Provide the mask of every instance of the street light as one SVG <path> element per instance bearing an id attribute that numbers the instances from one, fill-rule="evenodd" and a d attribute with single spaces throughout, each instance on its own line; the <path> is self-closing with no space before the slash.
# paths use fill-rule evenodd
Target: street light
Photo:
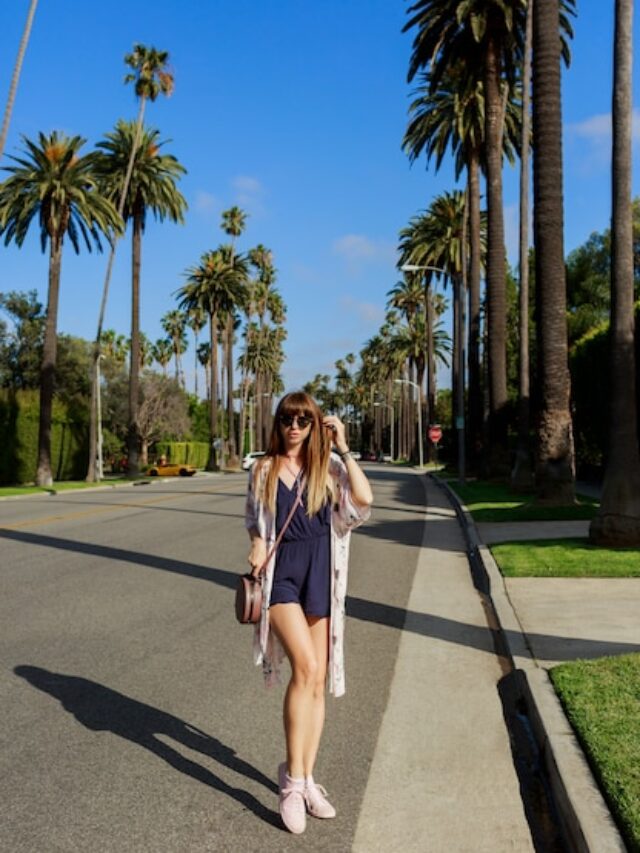
<path id="1" fill-rule="evenodd" d="M 417 383 L 407 379 L 395 379 L 394 381 L 399 384 L 408 384 L 417 389 L 418 395 L 418 419 L 419 441 L 419 465 L 421 469 L 423 466 L 423 446 L 422 423 L 422 418 L 421 411 L 422 405 L 420 387 Z"/>
<path id="2" fill-rule="evenodd" d="M 374 402 L 374 407 L 385 407 L 391 410 L 390 429 L 390 449 L 391 461 L 394 462 L 394 406 L 390 404 L 386 404 L 378 402 Z"/>
<path id="3" fill-rule="evenodd" d="M 457 347 L 457 371 L 458 379 L 456 391 L 456 408 L 455 427 L 457 432 L 458 458 L 458 477 L 461 484 L 465 483 L 465 469 L 466 465 L 465 450 L 464 396 L 464 338 L 462 302 L 460 291 L 460 281 L 458 276 L 453 276 L 446 270 L 432 265 L 419 265 L 406 263 L 401 266 L 401 270 L 407 272 L 414 272 L 424 270 L 436 272 L 451 277 L 454 283 L 454 325 L 460 338 Z"/>

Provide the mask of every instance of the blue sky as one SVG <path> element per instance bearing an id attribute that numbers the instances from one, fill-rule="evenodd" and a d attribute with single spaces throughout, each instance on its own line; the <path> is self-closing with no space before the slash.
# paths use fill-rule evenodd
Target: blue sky
<path id="1" fill-rule="evenodd" d="M 163 335 L 159 318 L 175 305 L 174 291 L 182 285 L 184 270 L 225 239 L 220 227 L 220 212 L 236 203 L 250 215 L 239 249 L 262 243 L 272 249 L 281 293 L 288 308 L 285 377 L 287 389 L 298 387 L 319 372 L 332 374 L 335 360 L 360 349 L 383 322 L 387 292 L 396 284 L 395 253 L 398 231 L 437 194 L 456 186 L 448 162 L 437 174 L 422 162 L 411 167 L 400 148 L 411 90 L 405 81 L 412 36 L 401 32 L 408 4 L 398 0 L 227 0 L 143 3 L 138 0 L 83 4 L 69 0 L 40 0 L 25 61 L 5 155 L 18 153 L 21 133 L 31 137 L 56 129 L 88 138 L 87 151 L 121 117 L 134 118 L 136 106 L 131 87 L 123 85 L 123 57 L 136 41 L 169 51 L 176 81 L 174 95 L 148 106 L 147 123 L 160 129 L 167 151 L 176 155 L 189 171 L 180 186 L 190 205 L 185 226 L 148 222 L 142 261 L 142 328 L 152 341 Z M 565 171 L 565 251 L 583 243 L 592 231 L 607 228 L 610 214 L 609 163 L 613 2 L 578 0 L 572 67 L 564 76 L 563 100 Z M 106 257 L 95 253 L 76 256 L 68 245 L 63 258 L 59 331 L 94 338 Z M 34 229 L 21 251 L 0 245 L 0 291 L 36 289 L 45 300 L 48 264 Z M 27 0 L 15 0 L 0 7 L 0 98 L 5 97 L 28 5 Z M 129 335 L 130 248 L 128 239 L 119 244 L 105 326 Z M 517 231 L 517 173 L 505 170 L 505 216 L 509 256 L 515 263 Z M 636 121 L 634 195 L 640 194 L 638 171 L 640 119 Z M 193 378 L 192 345 L 186 359 L 189 383 Z M 640 99 L 640 81 L 635 71 L 635 105 Z M 639 43 L 637 15 L 634 42 Z"/>

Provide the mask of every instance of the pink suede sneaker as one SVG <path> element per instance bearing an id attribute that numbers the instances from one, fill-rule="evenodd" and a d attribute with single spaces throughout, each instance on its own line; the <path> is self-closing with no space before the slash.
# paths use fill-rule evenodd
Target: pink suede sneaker
<path id="1" fill-rule="evenodd" d="M 308 811 L 313 817 L 326 819 L 336 817 L 336 811 L 327 798 L 327 792 L 324 787 L 315 783 L 312 777 L 306 779 L 305 788 L 305 799 Z"/>
<path id="2" fill-rule="evenodd" d="M 304 832 L 306 827 L 305 788 L 305 780 L 294 780 L 288 776 L 286 763 L 281 763 L 278 768 L 279 790 L 279 810 L 284 825 L 292 834 L 300 834 Z"/>

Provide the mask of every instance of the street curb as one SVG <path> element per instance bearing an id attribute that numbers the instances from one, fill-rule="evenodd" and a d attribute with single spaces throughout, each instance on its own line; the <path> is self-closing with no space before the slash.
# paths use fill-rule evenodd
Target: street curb
<path id="1" fill-rule="evenodd" d="M 127 487 L 147 485 L 153 483 L 162 483 L 171 482 L 176 478 L 172 477 L 166 477 L 162 478 L 156 477 L 145 477 L 144 479 L 134 480 L 129 482 L 123 481 L 115 483 L 107 483 L 100 485 L 89 487 L 73 489 L 63 489 L 57 490 L 53 487 L 50 489 L 44 489 L 40 492 L 27 493 L 29 494 L 0 496 L 0 501 L 6 501 L 19 500 L 37 497 L 55 497 L 61 494 L 74 493 L 78 492 L 87 493 Z M 213 477 L 222 476 L 224 472 L 197 472 L 201 475 L 208 477 Z"/>
<path id="2" fill-rule="evenodd" d="M 450 499 L 461 524 L 472 572 L 478 588 L 490 598 L 504 647 L 516 674 L 522 698 L 526 704 L 534 735 L 547 772 L 564 839 L 570 850 L 579 853 L 624 853 L 627 849 L 588 764 L 587 760 L 568 720 L 546 670 L 538 665 L 530 650 L 516 611 L 511 601 L 502 575 L 489 549 L 481 542 L 471 514 L 448 484 L 435 475 L 429 474 Z"/>

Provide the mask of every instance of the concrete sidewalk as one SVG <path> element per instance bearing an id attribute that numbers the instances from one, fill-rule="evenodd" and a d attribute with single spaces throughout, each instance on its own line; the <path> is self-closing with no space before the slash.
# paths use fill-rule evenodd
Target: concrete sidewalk
<path id="1" fill-rule="evenodd" d="M 461 527 L 445 493 L 430 479 L 418 474 L 426 485 L 427 497 L 423 543 L 408 606 L 388 704 L 382 723 L 352 849 L 358 853 L 387 853 L 417 851 L 421 853 L 526 853 L 534 850 L 514 765 L 498 685 L 505 673 L 505 663 L 497 657 L 480 594 L 474 589 Z"/>
<path id="2" fill-rule="evenodd" d="M 516 613 L 536 663 L 546 669 L 564 661 L 640 651 L 640 578 L 523 578 L 502 578 L 509 599 Z M 539 540 L 588 536 L 589 521 L 551 522 L 477 524 L 476 528 L 482 542 L 486 546 L 506 541 Z"/>
<path id="3" fill-rule="evenodd" d="M 445 484 L 440 484 L 449 494 L 454 505 L 458 504 L 462 530 L 484 586 L 488 588 L 501 635 L 513 666 L 518 674 L 533 731 L 546 769 L 563 833 L 569 849 L 587 853 L 624 853 L 626 848 L 548 676 L 548 669 L 556 663 L 573 659 L 640 651 L 640 579 L 520 578 L 503 578 L 487 544 L 494 542 L 587 536 L 588 522 L 526 522 L 476 526 L 467 510 Z"/>

